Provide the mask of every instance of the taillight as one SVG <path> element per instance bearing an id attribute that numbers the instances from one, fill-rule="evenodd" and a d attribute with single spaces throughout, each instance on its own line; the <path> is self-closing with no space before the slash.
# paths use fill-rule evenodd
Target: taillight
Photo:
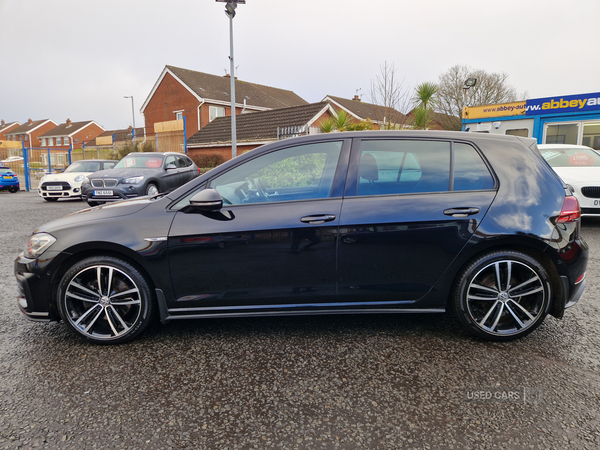
<path id="1" fill-rule="evenodd" d="M 579 220 L 581 216 L 581 211 L 579 203 L 575 196 L 566 196 L 564 200 L 562 208 L 558 218 L 557 223 L 567 223 L 574 222 Z"/>

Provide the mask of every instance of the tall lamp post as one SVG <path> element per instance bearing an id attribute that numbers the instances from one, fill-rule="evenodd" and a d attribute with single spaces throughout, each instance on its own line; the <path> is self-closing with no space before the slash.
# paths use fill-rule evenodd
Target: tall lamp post
<path id="1" fill-rule="evenodd" d="M 134 104 L 134 100 L 133 96 L 124 96 L 124 98 L 130 98 L 131 100 L 132 110 L 133 128 L 134 130 L 135 128 L 135 121 Z"/>
<path id="2" fill-rule="evenodd" d="M 465 106 L 467 106 L 467 91 L 471 88 L 475 86 L 477 82 L 477 78 L 468 78 L 464 83 L 463 87 L 464 93 Z"/>
<path id="3" fill-rule="evenodd" d="M 232 158 L 237 157 L 236 132 L 236 120 L 235 97 L 235 82 L 234 63 L 233 40 L 233 18 L 235 17 L 237 4 L 245 4 L 245 0 L 215 0 L 218 2 L 226 3 L 225 8 L 225 13 L 229 19 L 230 27 L 230 68 L 231 112 L 231 129 L 232 151 Z"/>

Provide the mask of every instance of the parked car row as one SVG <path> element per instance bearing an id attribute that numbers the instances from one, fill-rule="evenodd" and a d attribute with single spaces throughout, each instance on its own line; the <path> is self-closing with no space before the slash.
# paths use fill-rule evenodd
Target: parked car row
<path id="1" fill-rule="evenodd" d="M 29 319 L 41 321 L 63 320 L 72 331 L 88 341 L 103 344 L 123 343 L 137 337 L 158 315 L 163 323 L 181 319 L 329 314 L 453 312 L 464 328 L 477 337 L 499 341 L 515 340 L 532 332 L 550 315 L 560 318 L 583 294 L 589 249 L 580 234 L 580 207 L 576 197 L 545 161 L 533 139 L 472 133 L 421 131 L 375 131 L 325 134 L 288 139 L 268 144 L 239 156 L 175 189 L 191 166 L 180 167 L 165 155 L 130 155 L 112 169 L 90 175 L 81 187 L 88 202 L 106 202 L 163 190 L 171 193 L 91 208 L 37 228 L 14 264 L 19 288 L 18 306 Z M 178 174 L 181 167 L 183 175 L 171 184 L 170 176 Z"/>
<path id="2" fill-rule="evenodd" d="M 51 202 L 61 199 L 74 198 L 82 198 L 91 206 L 96 206 L 107 203 L 147 195 L 153 195 L 171 191 L 200 175 L 198 167 L 188 156 L 177 153 L 131 153 L 120 161 L 112 160 L 83 160 L 72 163 L 64 172 L 45 175 L 40 181 L 39 194 L 44 200 Z"/>

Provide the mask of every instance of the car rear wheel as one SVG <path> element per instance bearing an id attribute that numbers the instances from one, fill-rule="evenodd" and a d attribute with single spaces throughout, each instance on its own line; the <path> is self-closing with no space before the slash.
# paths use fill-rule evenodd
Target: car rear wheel
<path id="1" fill-rule="evenodd" d="M 8 189 L 9 191 L 9 193 L 15 193 L 19 191 L 19 188 L 15 186 L 13 186 Z"/>
<path id="2" fill-rule="evenodd" d="M 58 294 L 58 306 L 61 317 L 74 332 L 86 340 L 99 344 L 117 344 L 126 342 L 136 337 L 146 328 L 153 318 L 155 308 L 152 290 L 143 275 L 131 264 L 118 258 L 106 256 L 97 256 L 84 259 L 71 267 L 65 274 L 60 282 Z"/>
<path id="3" fill-rule="evenodd" d="M 496 341 L 507 341 L 522 337 L 533 331 L 542 323 L 547 314 L 550 298 L 549 278 L 544 268 L 534 258 L 519 252 L 506 251 L 488 253 L 476 259 L 466 267 L 458 278 L 453 297 L 453 305 L 456 316 L 469 332 L 479 337 Z"/>
<path id="4" fill-rule="evenodd" d="M 146 195 L 153 196 L 158 194 L 159 193 L 159 189 L 158 188 L 154 183 L 149 183 L 146 189 Z"/>

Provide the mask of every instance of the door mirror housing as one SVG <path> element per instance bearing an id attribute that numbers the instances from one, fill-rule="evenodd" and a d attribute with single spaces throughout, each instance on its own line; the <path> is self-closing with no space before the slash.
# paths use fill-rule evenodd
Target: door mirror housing
<path id="1" fill-rule="evenodd" d="M 222 208 L 223 200 L 219 192 L 214 189 L 204 189 L 191 197 L 190 204 L 182 209 L 183 212 L 195 212 L 218 211 Z"/>

